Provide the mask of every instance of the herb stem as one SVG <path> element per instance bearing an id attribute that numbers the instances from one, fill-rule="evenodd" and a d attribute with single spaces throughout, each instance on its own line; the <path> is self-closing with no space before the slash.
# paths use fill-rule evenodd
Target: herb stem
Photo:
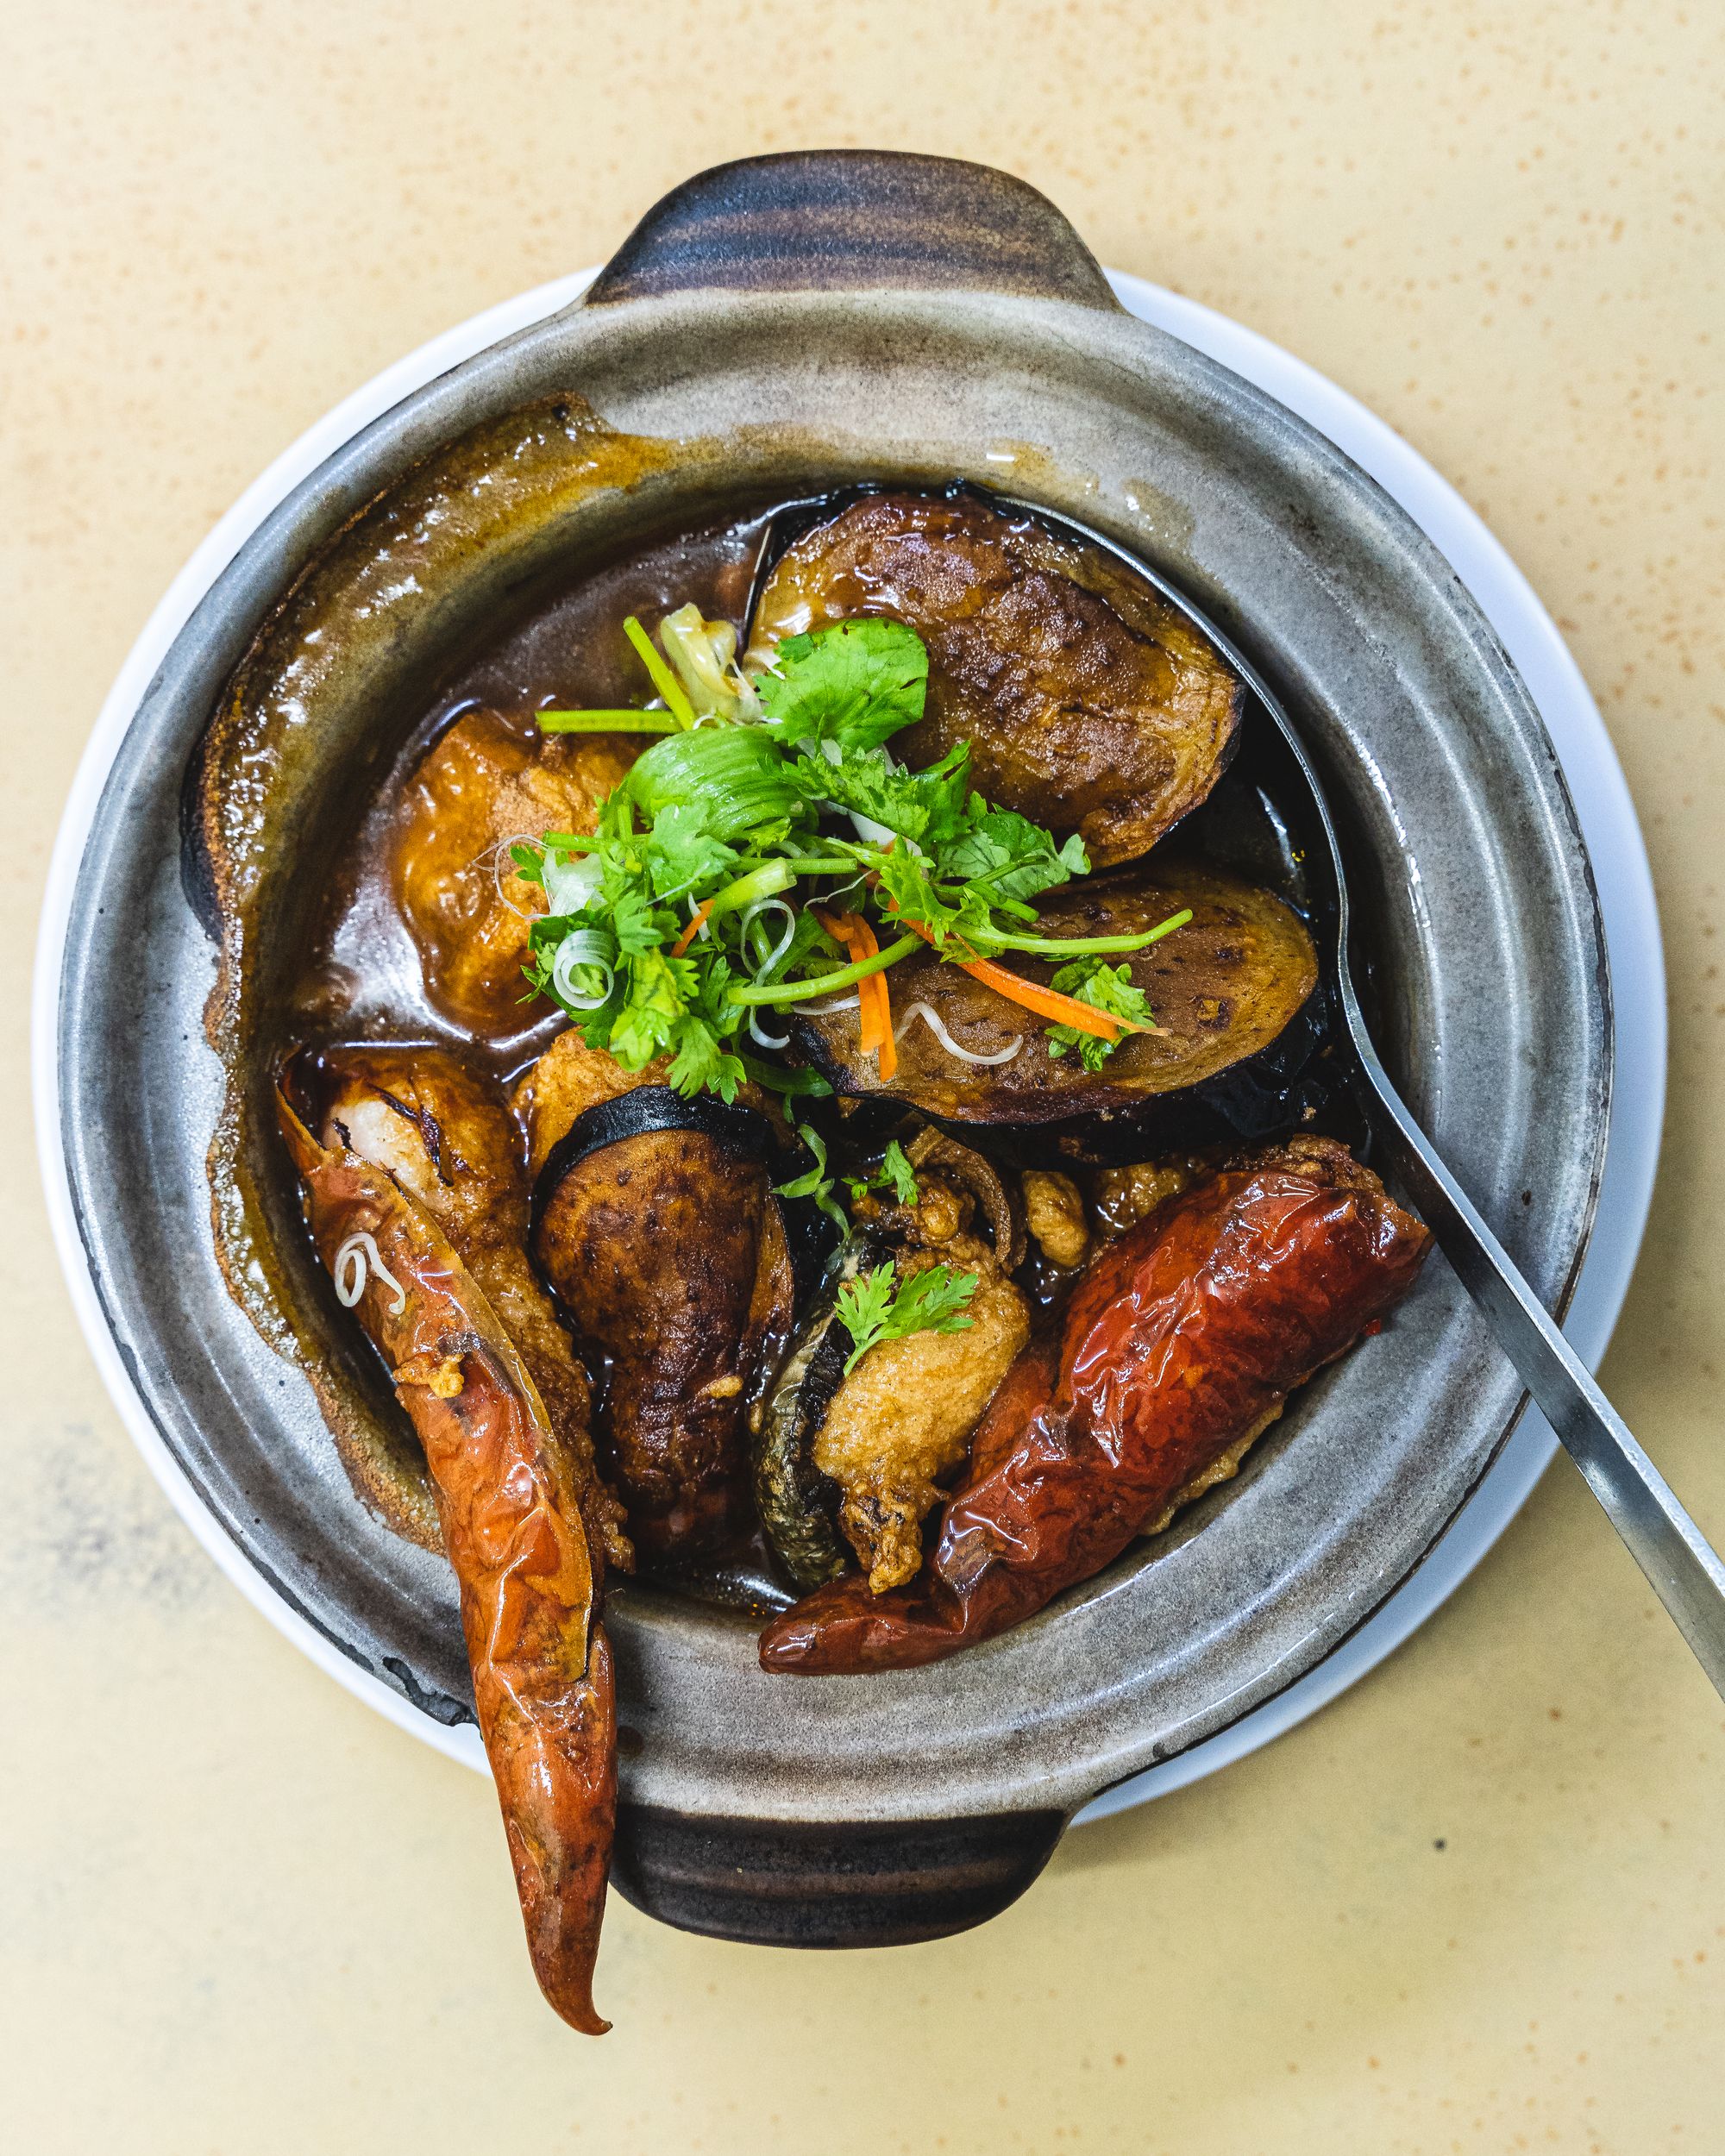
<path id="1" fill-rule="evenodd" d="M 708 902 L 706 918 L 710 920 L 729 912 L 774 896 L 790 887 L 796 881 L 794 864 L 781 858 L 771 859 L 733 881 Z"/>
<path id="2" fill-rule="evenodd" d="M 681 722 L 671 713 L 632 709 L 543 710 L 535 715 L 540 731 L 551 734 L 622 733 L 668 734 L 683 730 Z"/>
<path id="3" fill-rule="evenodd" d="M 816 856 L 784 856 L 788 867 L 798 875 L 807 875 L 855 873 L 858 863 L 849 856 L 833 857 Z"/>
<path id="4" fill-rule="evenodd" d="M 694 726 L 695 712 L 687 695 L 637 617 L 631 614 L 624 624 L 625 633 L 649 672 L 656 687 L 682 730 Z"/>
<path id="5" fill-rule="evenodd" d="M 918 947 L 919 938 L 906 934 L 866 959 L 800 981 L 750 987 L 731 986 L 728 999 L 734 1003 L 761 1006 L 779 1006 L 800 1002 L 854 985 L 895 963 Z"/>
<path id="6" fill-rule="evenodd" d="M 1144 935 L 1072 938 L 1019 937 L 1007 931 L 989 930 L 988 940 L 1007 949 L 1067 958 L 1115 953 L 1132 953 L 1143 950 L 1192 920 L 1191 909 L 1183 909 Z"/>

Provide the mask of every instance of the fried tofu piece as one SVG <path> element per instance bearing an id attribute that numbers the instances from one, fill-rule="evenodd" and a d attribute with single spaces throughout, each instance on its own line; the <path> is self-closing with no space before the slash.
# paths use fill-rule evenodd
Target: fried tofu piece
<path id="1" fill-rule="evenodd" d="M 624 776 L 638 749 L 621 736 L 568 736 L 543 742 L 495 711 L 478 708 L 462 716 L 436 743 L 403 791 L 392 862 L 394 897 L 419 950 L 427 996 L 445 1015 L 480 1035 L 513 1034 L 545 1011 L 524 1007 L 527 987 L 522 975 L 532 916 L 543 911 L 543 893 L 516 874 L 508 849 L 514 838 L 538 839 L 549 830 L 590 833 L 596 826 L 596 805 Z"/>

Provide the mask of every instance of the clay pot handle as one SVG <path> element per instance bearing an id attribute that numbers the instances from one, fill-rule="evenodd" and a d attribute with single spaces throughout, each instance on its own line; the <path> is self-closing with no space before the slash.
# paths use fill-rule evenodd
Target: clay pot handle
<path id="1" fill-rule="evenodd" d="M 1042 1810 L 948 1820 L 835 1823 L 701 1818 L 625 1801 L 619 1808 L 612 1882 L 635 1906 L 681 1929 L 746 1943 L 830 1949 L 895 1945 L 948 1935 L 988 1921 L 1023 1893 L 1044 1867 L 1067 1821 L 1063 1811 Z"/>
<path id="2" fill-rule="evenodd" d="M 1063 215 L 1027 183 L 985 165 L 905 153 L 829 150 L 762 156 L 715 166 L 683 182 L 649 210 L 588 290 L 587 304 L 605 304 L 688 291 L 969 290 L 1110 309 L 1116 304 L 1099 265 Z"/>

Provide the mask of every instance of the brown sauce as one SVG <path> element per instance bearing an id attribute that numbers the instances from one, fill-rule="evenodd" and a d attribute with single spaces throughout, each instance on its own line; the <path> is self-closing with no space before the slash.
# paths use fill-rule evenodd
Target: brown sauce
<path id="1" fill-rule="evenodd" d="M 309 1041 L 386 1040 L 405 1044 L 432 1042 L 454 1048 L 500 1079 L 511 1080 L 538 1056 L 566 1021 L 543 998 L 520 1006 L 520 1024 L 500 1032 L 462 1026 L 437 1007 L 426 994 L 418 948 L 396 901 L 395 857 L 406 787 L 435 743 L 465 713 L 486 708 L 526 745 L 536 739 L 535 712 L 543 709 L 622 706 L 643 702 L 645 680 L 622 625 L 631 612 L 651 623 L 691 599 L 710 617 L 731 619 L 741 630 L 763 530 L 773 512 L 765 510 L 651 543 L 583 578 L 530 611 L 444 680 L 414 724 L 360 830 L 296 988 L 292 1008 Z M 612 736 L 606 741 L 624 755 L 637 752 L 646 741 Z"/>

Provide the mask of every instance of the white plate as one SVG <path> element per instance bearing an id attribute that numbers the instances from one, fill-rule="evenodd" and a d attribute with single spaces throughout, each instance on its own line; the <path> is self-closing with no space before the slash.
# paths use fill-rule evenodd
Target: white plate
<path id="1" fill-rule="evenodd" d="M 1550 617 L 1500 544 L 1448 484 L 1383 423 L 1334 385 L 1263 338 L 1189 301 L 1132 277 L 1110 273 L 1122 304 L 1249 379 L 1322 432 L 1397 499 L 1444 553 L 1502 640 L 1539 707 L 1564 768 L 1591 859 L 1603 914 L 1616 1016 L 1613 1104 L 1597 1219 L 1565 1331 L 1590 1365 L 1603 1356 L 1634 1269 L 1653 1187 L 1665 1084 L 1665 1020 L 1662 944 L 1644 844 L 1622 773 L 1589 692 Z M 53 853 L 38 947 L 33 1002 L 33 1070 L 39 1153 L 53 1233 L 85 1336 L 126 1427 L 192 1533 L 253 1605 L 332 1677 L 401 1727 L 482 1772 L 487 1767 L 476 1729 L 436 1724 L 333 1647 L 254 1572 L 169 1454 L 130 1383 L 98 1307 L 76 1226 L 60 1138 L 56 1038 L 60 978 L 73 883 L 104 782 L 141 696 L 182 626 L 247 538 L 296 485 L 364 426 L 441 372 L 576 299 L 593 273 L 589 270 L 537 288 L 451 329 L 380 374 L 313 426 L 248 489 L 198 549 L 155 610 L 109 694 L 75 778 Z M 1194 1781 L 1267 1743 L 1336 1696 L 1409 1636 L 1479 1562 L 1525 1500 L 1557 1446 L 1545 1420 L 1530 1411 L 1458 1519 L 1427 1558 L 1371 1620 L 1305 1678 L 1218 1736 L 1102 1795 L 1077 1816 L 1096 1819 Z"/>

